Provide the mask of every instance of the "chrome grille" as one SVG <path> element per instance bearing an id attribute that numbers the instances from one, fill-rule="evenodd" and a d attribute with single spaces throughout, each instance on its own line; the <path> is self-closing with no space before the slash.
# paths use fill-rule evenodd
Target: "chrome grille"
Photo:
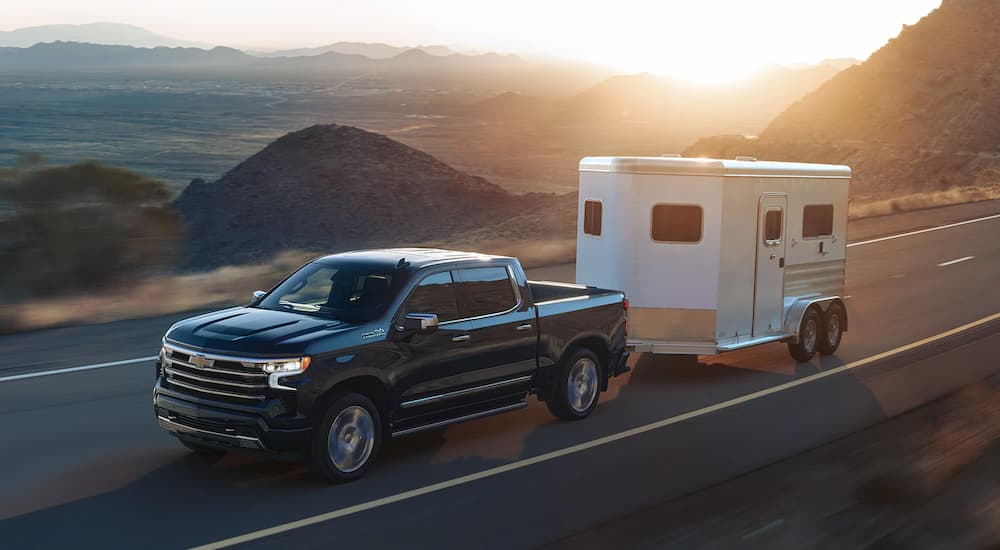
<path id="1" fill-rule="evenodd" d="M 187 349 L 164 342 L 163 365 L 163 373 L 168 384 L 178 391 L 216 398 L 220 397 L 240 401 L 259 401 L 265 399 L 268 386 L 268 374 L 263 371 L 260 364 L 231 357 Z"/>

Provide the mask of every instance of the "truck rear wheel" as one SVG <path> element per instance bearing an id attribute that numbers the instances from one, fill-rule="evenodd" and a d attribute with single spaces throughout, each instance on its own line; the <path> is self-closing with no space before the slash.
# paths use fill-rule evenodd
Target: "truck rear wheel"
<path id="1" fill-rule="evenodd" d="M 804 315 L 799 329 L 798 342 L 788 344 L 789 354 L 799 362 L 808 362 L 813 358 L 816 353 L 820 338 L 821 321 L 820 316 L 814 307 L 810 307 Z"/>
<path id="2" fill-rule="evenodd" d="M 841 342 L 843 331 L 844 311 L 842 306 L 838 303 L 833 303 L 824 314 L 822 320 L 822 331 L 818 346 L 819 352 L 823 355 L 829 355 L 836 352 Z"/>
<path id="3" fill-rule="evenodd" d="M 376 457 L 382 441 L 382 426 L 380 413 L 372 401 L 366 396 L 351 392 L 337 392 L 328 401 L 328 405 L 323 417 L 314 434 L 307 460 L 308 465 L 314 474 L 331 483 L 342 483 L 356 480 L 362 477 Z"/>
<path id="4" fill-rule="evenodd" d="M 601 383 L 602 369 L 600 361 L 592 351 L 584 348 L 571 352 L 560 368 L 556 381 L 556 386 L 546 403 L 550 412 L 557 417 L 566 420 L 579 420 L 588 417 L 596 406 L 599 398 Z"/>

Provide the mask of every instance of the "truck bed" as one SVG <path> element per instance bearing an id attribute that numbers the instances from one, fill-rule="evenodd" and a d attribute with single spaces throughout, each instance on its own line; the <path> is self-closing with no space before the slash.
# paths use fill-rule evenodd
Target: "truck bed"
<path id="1" fill-rule="evenodd" d="M 574 298 L 595 296 L 607 294 L 620 294 L 620 291 L 605 289 L 597 287 L 578 285 L 566 283 L 545 281 L 528 281 L 529 288 L 536 304 L 570 298 Z"/>

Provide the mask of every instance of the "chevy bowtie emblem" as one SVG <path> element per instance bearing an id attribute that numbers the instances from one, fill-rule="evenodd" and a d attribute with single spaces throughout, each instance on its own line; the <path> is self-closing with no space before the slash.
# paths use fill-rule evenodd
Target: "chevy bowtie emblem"
<path id="1" fill-rule="evenodd" d="M 213 360 L 207 358 L 203 355 L 194 355 L 190 357 L 190 363 L 195 366 L 201 368 L 213 365 Z"/>

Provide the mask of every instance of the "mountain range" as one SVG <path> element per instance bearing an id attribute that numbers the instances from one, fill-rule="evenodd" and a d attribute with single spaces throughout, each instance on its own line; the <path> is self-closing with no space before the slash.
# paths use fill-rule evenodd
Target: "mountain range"
<path id="1" fill-rule="evenodd" d="M 61 24 L 27 27 L 6 31 L 0 31 L 0 47 L 29 47 L 39 43 L 50 42 L 79 42 L 109 45 L 121 45 L 141 47 L 187 47 L 210 48 L 209 44 L 180 40 L 157 34 L 141 27 L 127 24 L 106 22 L 97 22 L 86 24 Z"/>
<path id="2" fill-rule="evenodd" d="M 329 52 L 352 55 L 359 55 L 373 59 L 386 59 L 394 57 L 412 49 L 421 51 L 434 56 L 446 56 L 458 53 L 444 45 L 417 46 L 413 48 L 394 46 L 383 43 L 338 42 L 318 47 L 290 49 L 267 52 L 251 52 L 260 57 L 296 57 L 322 55 Z"/>

